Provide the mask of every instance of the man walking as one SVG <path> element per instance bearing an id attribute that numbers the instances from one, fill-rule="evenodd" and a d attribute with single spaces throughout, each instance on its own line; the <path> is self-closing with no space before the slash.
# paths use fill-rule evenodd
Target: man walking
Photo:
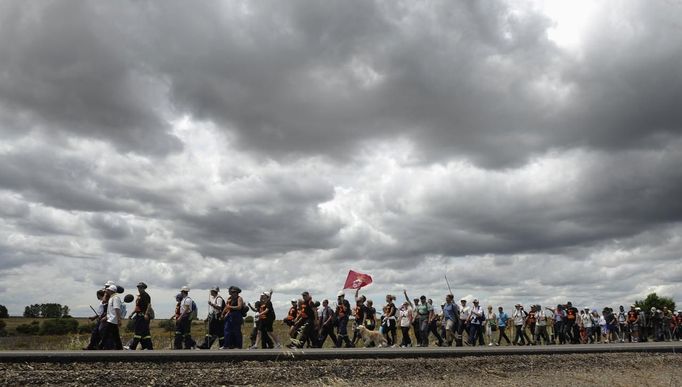
<path id="1" fill-rule="evenodd" d="M 125 348 L 133 350 L 137 348 L 138 343 L 140 343 L 143 350 L 153 350 L 153 345 L 150 330 L 150 317 L 151 299 L 150 295 L 146 292 L 147 286 L 145 282 L 141 282 L 137 283 L 138 295 L 136 299 L 133 318 L 134 324 L 134 335 L 130 346 Z"/>
<path id="2" fill-rule="evenodd" d="M 458 310 L 454 302 L 454 297 L 451 293 L 445 296 L 446 303 L 443 308 L 443 318 L 445 322 L 445 336 L 447 346 L 451 346 L 455 338 L 456 331 L 459 319 Z"/>
<path id="3" fill-rule="evenodd" d="M 120 336 L 120 330 L 119 328 L 122 323 L 121 309 L 122 307 L 121 299 L 117 294 L 117 286 L 112 284 L 105 291 L 108 298 L 108 303 L 106 316 L 101 319 L 104 324 L 104 327 L 102 335 L 103 349 L 108 350 L 114 349 L 119 350 L 123 348 Z"/>
<path id="4" fill-rule="evenodd" d="M 174 349 L 183 349 L 183 343 L 184 345 L 184 349 L 195 349 L 196 343 L 191 336 L 191 324 L 193 309 L 193 305 L 194 301 L 190 298 L 188 294 L 190 290 L 188 286 L 183 286 L 180 291 L 180 296 L 181 300 L 179 306 L 176 316 L 176 327 L 174 343 Z"/>
<path id="5" fill-rule="evenodd" d="M 217 339 L 220 347 L 224 346 L 224 323 L 221 316 L 225 306 L 225 301 L 219 294 L 220 288 L 216 286 L 210 290 L 208 300 L 208 331 L 206 332 L 204 342 L 197 348 L 202 349 L 210 349 L 213 344 Z"/>
<path id="6" fill-rule="evenodd" d="M 333 309 L 329 306 L 329 302 L 326 298 L 322 303 L 321 313 L 319 313 L 320 317 L 320 336 L 318 342 L 319 347 L 323 347 L 324 343 L 329 336 L 332 342 L 336 346 L 337 338 L 334 332 L 334 313 Z"/>

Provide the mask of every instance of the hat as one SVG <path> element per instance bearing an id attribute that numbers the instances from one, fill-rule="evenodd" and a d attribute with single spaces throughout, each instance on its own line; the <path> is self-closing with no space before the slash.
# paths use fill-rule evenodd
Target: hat
<path id="1" fill-rule="evenodd" d="M 232 292 L 241 293 L 242 290 L 239 287 L 235 286 L 230 286 L 228 290 L 229 293 L 234 293 Z"/>
<path id="2" fill-rule="evenodd" d="M 106 290 L 112 291 L 112 292 L 116 293 L 118 288 L 117 287 L 117 286 L 112 284 L 107 287 L 106 286 Z"/>
<path id="3" fill-rule="evenodd" d="M 297 300 L 296 299 L 291 299 L 291 303 L 295 303 L 293 304 L 297 303 Z"/>
<path id="4" fill-rule="evenodd" d="M 115 282 L 111 280 L 109 280 L 105 282 L 104 287 L 107 288 L 112 285 L 115 285 Z"/>
<path id="5" fill-rule="evenodd" d="M 634 308 L 637 310 L 640 310 L 641 312 L 641 308 L 639 307 Z"/>
<path id="6" fill-rule="evenodd" d="M 220 290 L 221 289 L 217 286 L 214 287 L 209 290 L 217 292 L 217 294 Z"/>
<path id="7" fill-rule="evenodd" d="M 656 308 L 655 307 L 651 307 L 650 311 L 652 312 L 656 311 Z"/>
<path id="8" fill-rule="evenodd" d="M 137 285 L 138 288 L 141 288 L 146 289 L 147 287 L 147 285 L 143 282 L 139 282 Z"/>
<path id="9" fill-rule="evenodd" d="M 460 302 L 467 302 L 467 300 L 463 298 L 463 299 L 460 300 Z"/>
<path id="10" fill-rule="evenodd" d="M 180 290 L 180 292 L 189 292 L 190 290 L 190 288 L 187 285 L 183 286 Z"/>
<path id="11" fill-rule="evenodd" d="M 337 293 L 337 297 L 344 297 L 345 295 L 343 291 L 342 290 Z"/>
<path id="12" fill-rule="evenodd" d="M 479 302 L 478 299 L 474 299 L 473 302 L 474 303 L 478 303 Z"/>

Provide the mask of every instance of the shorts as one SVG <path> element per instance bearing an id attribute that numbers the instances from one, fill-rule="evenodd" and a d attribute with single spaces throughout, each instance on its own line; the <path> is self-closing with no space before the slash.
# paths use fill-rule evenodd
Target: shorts
<path id="1" fill-rule="evenodd" d="M 273 320 L 260 320 L 259 330 L 262 332 L 273 332 Z"/>

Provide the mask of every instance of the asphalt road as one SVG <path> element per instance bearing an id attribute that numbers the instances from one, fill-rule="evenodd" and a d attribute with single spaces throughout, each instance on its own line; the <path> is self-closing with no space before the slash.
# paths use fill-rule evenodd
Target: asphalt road
<path id="1" fill-rule="evenodd" d="M 194 362 L 211 361 L 256 361 L 344 359 L 437 358 L 479 356 L 593 353 L 669 353 L 682 354 L 682 342 L 651 343 L 570 345 L 489 347 L 439 347 L 417 348 L 359 348 L 291 350 L 287 349 L 269 350 L 194 350 L 116 351 L 0 351 L 0 362 L 6 363 L 23 362 L 47 362 L 60 363 L 114 361 L 137 361 L 160 362 L 190 361 Z"/>

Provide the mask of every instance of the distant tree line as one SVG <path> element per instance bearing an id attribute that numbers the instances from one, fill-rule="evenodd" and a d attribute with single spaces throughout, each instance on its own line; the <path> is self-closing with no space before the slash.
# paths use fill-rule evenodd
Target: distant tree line
<path id="1" fill-rule="evenodd" d="M 9 318 L 9 316 L 7 308 L 3 305 L 0 304 L 0 319 L 5 318 Z"/>
<path id="2" fill-rule="evenodd" d="M 55 303 L 48 303 L 44 304 L 33 304 L 29 306 L 26 306 L 22 317 L 29 318 L 57 318 L 70 317 L 70 310 L 68 306 Z"/>

